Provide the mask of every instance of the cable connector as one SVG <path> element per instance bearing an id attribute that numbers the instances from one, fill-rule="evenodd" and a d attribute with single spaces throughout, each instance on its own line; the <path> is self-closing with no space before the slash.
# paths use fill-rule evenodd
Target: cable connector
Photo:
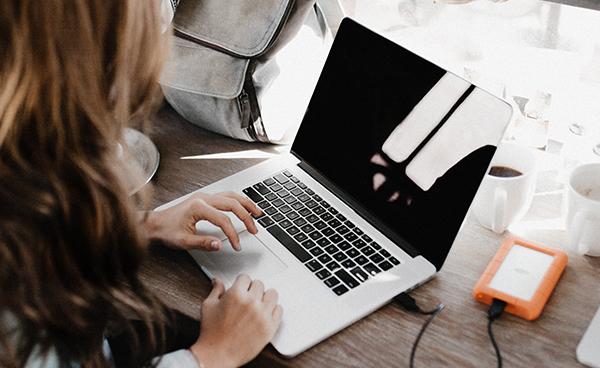
<path id="1" fill-rule="evenodd" d="M 492 343 L 497 359 L 497 367 L 502 368 L 502 359 L 500 351 L 492 331 L 492 325 L 495 320 L 501 316 L 508 303 L 498 299 L 494 299 L 488 311 L 488 334 Z"/>
<path id="2" fill-rule="evenodd" d="M 397 303 L 403 308 L 408 311 L 411 312 L 421 313 L 422 312 L 421 308 L 417 305 L 416 300 L 406 293 L 401 293 L 393 298 L 393 300 Z"/>

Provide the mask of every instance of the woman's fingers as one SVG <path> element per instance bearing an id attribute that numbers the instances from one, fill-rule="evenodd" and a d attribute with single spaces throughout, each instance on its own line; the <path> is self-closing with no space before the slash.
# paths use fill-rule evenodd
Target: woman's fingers
<path id="1" fill-rule="evenodd" d="M 223 283 L 220 279 L 216 278 L 212 279 L 213 284 L 213 288 L 207 298 L 207 299 L 216 300 L 220 298 L 224 293 L 225 292 L 225 288 Z"/>
<path id="2" fill-rule="evenodd" d="M 277 304 L 278 300 L 278 293 L 274 289 L 270 289 L 266 291 L 265 291 L 262 299 L 265 304 L 274 306 Z"/>
<path id="3" fill-rule="evenodd" d="M 280 305 L 276 305 L 274 308 L 272 313 L 273 319 L 277 324 L 276 328 L 277 327 L 282 318 L 283 313 L 283 309 Z"/>
<path id="4" fill-rule="evenodd" d="M 213 196 L 209 199 L 207 201 L 209 204 L 220 210 L 228 211 L 232 212 L 243 222 L 250 233 L 255 234 L 257 233 L 257 229 L 253 219 L 251 215 L 248 211 L 237 198 L 233 198 L 229 196 L 230 195 L 234 195 L 234 193 L 228 193 L 228 197 L 224 195 L 219 195 Z"/>
<path id="5" fill-rule="evenodd" d="M 262 300 L 264 292 L 264 284 L 259 280 L 256 280 L 252 281 L 249 288 L 249 292 L 252 297 L 257 300 Z"/>
<path id="6" fill-rule="evenodd" d="M 214 208 L 210 205 L 203 201 L 198 201 L 197 204 L 201 213 L 201 217 L 215 225 L 221 228 L 230 241 L 234 249 L 238 251 L 241 250 L 239 242 L 239 237 L 231 221 L 228 216 Z"/>
<path id="7" fill-rule="evenodd" d="M 237 276 L 235 281 L 233 285 L 232 284 L 232 289 L 234 289 L 238 290 L 242 292 L 247 292 L 249 289 L 252 280 L 251 280 L 249 276 L 244 274 L 241 274 Z"/>
<path id="8" fill-rule="evenodd" d="M 220 250 L 221 246 L 221 242 L 219 238 L 212 236 L 199 235 L 191 234 L 187 234 L 182 237 L 181 242 L 185 249 L 201 249 L 207 251 L 216 251 Z"/>
<path id="9" fill-rule="evenodd" d="M 253 215 L 256 216 L 260 216 L 262 213 L 262 211 L 253 201 L 246 197 L 234 192 L 225 192 L 220 194 L 224 195 L 223 196 L 231 198 L 236 200 L 249 212 Z"/>

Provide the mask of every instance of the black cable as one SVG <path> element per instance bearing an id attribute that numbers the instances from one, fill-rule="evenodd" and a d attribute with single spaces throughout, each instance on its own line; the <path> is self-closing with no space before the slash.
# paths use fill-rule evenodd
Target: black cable
<path id="1" fill-rule="evenodd" d="M 401 293 L 393 299 L 396 302 L 406 310 L 408 311 L 430 316 L 425 322 L 421 328 L 420 332 L 419 332 L 411 350 L 410 361 L 410 368 L 414 368 L 414 360 L 417 348 L 420 341 L 425 331 L 429 325 L 433 320 L 445 307 L 445 305 L 440 303 L 434 309 L 427 311 L 423 310 L 417 305 L 416 300 L 405 293 Z"/>
<path id="2" fill-rule="evenodd" d="M 506 302 L 496 299 L 494 299 L 488 311 L 488 333 L 497 357 L 497 367 L 502 368 L 502 359 L 501 355 L 500 350 L 493 334 L 492 325 L 495 320 L 501 316 L 507 304 Z"/>

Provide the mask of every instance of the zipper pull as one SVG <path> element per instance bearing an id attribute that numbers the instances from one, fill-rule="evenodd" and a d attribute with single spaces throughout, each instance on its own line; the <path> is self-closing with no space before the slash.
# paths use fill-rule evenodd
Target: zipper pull
<path id="1" fill-rule="evenodd" d="M 247 129 L 250 124 L 250 120 L 251 110 L 249 96 L 245 90 L 243 90 L 238 97 L 239 104 L 241 113 L 241 129 Z"/>

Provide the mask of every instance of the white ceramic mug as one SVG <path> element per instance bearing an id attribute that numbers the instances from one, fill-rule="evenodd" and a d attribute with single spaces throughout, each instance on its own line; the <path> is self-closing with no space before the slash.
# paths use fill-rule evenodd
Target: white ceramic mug
<path id="1" fill-rule="evenodd" d="M 482 225 L 497 233 L 503 233 L 509 225 L 521 219 L 531 206 L 536 182 L 536 163 L 534 153 L 528 148 L 512 143 L 505 143 L 498 148 L 495 154 L 490 167 L 500 166 L 519 171 L 521 174 L 517 176 L 505 177 L 494 176 L 487 173 L 479 189 L 474 205 L 474 215 Z"/>
<path id="2" fill-rule="evenodd" d="M 574 169 L 570 176 L 567 191 L 567 220 L 568 242 L 568 247 L 580 254 L 586 254 L 592 256 L 600 256 L 600 163 L 582 165 Z"/>

